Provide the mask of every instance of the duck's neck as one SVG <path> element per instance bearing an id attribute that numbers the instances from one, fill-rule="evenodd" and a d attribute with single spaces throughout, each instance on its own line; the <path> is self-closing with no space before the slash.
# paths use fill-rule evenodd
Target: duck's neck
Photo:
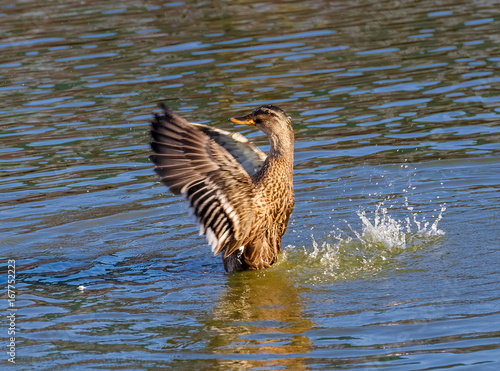
<path id="1" fill-rule="evenodd" d="M 294 136 L 293 131 L 290 131 L 286 133 L 272 133 L 269 135 L 270 145 L 270 151 L 269 156 L 270 158 L 284 160 L 293 164 L 294 140 Z"/>

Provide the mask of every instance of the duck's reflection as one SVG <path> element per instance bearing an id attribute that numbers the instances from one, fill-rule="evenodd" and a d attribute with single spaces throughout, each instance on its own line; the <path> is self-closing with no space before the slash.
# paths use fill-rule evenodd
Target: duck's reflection
<path id="1" fill-rule="evenodd" d="M 212 335 L 207 346 L 210 350 L 219 354 L 245 354 L 250 355 L 239 362 L 241 366 L 271 366 L 275 363 L 293 365 L 294 369 L 301 369 L 306 367 L 303 362 L 306 354 L 310 352 L 311 342 L 305 334 L 313 325 L 311 321 L 302 315 L 303 301 L 299 287 L 290 276 L 286 269 L 281 266 L 272 268 L 262 271 L 250 271 L 229 275 L 226 289 L 220 296 L 219 302 L 214 308 L 211 318 L 207 322 L 207 326 Z M 271 358 L 262 357 L 263 354 L 275 355 Z M 288 355 L 282 358 L 278 355 Z"/>

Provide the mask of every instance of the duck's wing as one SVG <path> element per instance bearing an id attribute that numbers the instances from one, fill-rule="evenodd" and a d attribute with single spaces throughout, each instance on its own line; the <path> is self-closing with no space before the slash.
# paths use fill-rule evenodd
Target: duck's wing
<path id="1" fill-rule="evenodd" d="M 251 176 L 260 170 L 261 167 L 267 156 L 264 152 L 259 149 L 255 144 L 239 133 L 232 133 L 224 130 L 211 127 L 203 124 L 193 123 L 195 125 L 208 136 L 221 146 L 225 148 L 242 166 L 249 175 Z"/>
<path id="2" fill-rule="evenodd" d="M 238 161 L 226 150 L 196 125 L 190 123 L 164 106 L 164 115 L 156 115 L 152 123 L 151 133 L 153 140 L 150 145 L 155 154 L 150 156 L 150 160 L 155 164 L 155 170 L 160 177 L 162 182 L 175 194 L 184 195 L 189 202 L 200 225 L 200 233 L 205 233 L 215 255 L 225 249 L 225 256 L 228 256 L 241 246 L 242 242 L 249 233 L 253 218 L 253 186 L 249 175 Z"/>

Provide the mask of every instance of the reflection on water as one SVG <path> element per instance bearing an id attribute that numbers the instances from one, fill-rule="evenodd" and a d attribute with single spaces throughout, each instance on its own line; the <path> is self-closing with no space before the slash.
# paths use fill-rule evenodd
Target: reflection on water
<path id="1" fill-rule="evenodd" d="M 210 348 L 215 349 L 217 354 L 225 355 L 244 354 L 250 355 L 248 360 L 238 362 L 238 368 L 243 369 L 264 366 L 272 368 L 282 365 L 295 369 L 305 369 L 302 355 L 310 352 L 312 344 L 306 334 L 314 325 L 309 318 L 304 318 L 302 311 L 304 307 L 302 295 L 293 277 L 289 276 L 285 270 L 271 269 L 264 272 L 246 272 L 240 275 L 231 275 L 228 280 L 210 317 L 206 324 L 214 334 L 210 340 Z"/>
<path id="2" fill-rule="evenodd" d="M 292 369 L 375 368 L 420 369 L 460 367 L 498 370 L 499 251 L 498 246 L 499 103 L 498 11 L 495 3 L 475 1 L 361 2 L 212 2 L 130 3 L 57 1 L 40 3 L 29 1 L 0 4 L 0 240 L 3 273 L 8 259 L 17 259 L 17 358 L 24 368 L 157 368 Z M 296 208 L 283 244 L 288 247 L 277 265 L 266 271 L 225 276 L 219 258 L 213 258 L 182 202 L 157 183 L 148 160 L 148 121 L 161 100 L 191 120 L 241 132 L 267 150 L 265 135 L 248 128 L 234 128 L 226 119 L 264 103 L 276 103 L 292 115 L 296 137 L 295 172 Z M 12 366 L 2 357 L 1 367 Z"/>

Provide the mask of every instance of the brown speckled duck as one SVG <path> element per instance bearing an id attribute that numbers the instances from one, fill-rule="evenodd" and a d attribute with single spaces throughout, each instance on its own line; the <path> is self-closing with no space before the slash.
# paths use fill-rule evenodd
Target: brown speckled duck
<path id="1" fill-rule="evenodd" d="M 183 195 L 187 198 L 200 226 L 200 234 L 205 234 L 215 255 L 222 253 L 223 264 L 227 272 L 267 268 L 276 262 L 281 249 L 281 239 L 286 230 L 289 219 L 294 207 L 293 176 L 293 156 L 294 136 L 291 120 L 280 107 L 269 105 L 262 106 L 246 116 L 231 118 L 232 123 L 256 126 L 267 135 L 270 141 L 270 151 L 268 156 L 240 134 L 228 132 L 200 124 L 190 123 L 163 105 L 159 105 L 164 111 L 163 115 L 155 115 L 151 130 L 152 139 L 151 148 L 156 153 L 149 157 L 162 181 L 176 195 Z"/>

